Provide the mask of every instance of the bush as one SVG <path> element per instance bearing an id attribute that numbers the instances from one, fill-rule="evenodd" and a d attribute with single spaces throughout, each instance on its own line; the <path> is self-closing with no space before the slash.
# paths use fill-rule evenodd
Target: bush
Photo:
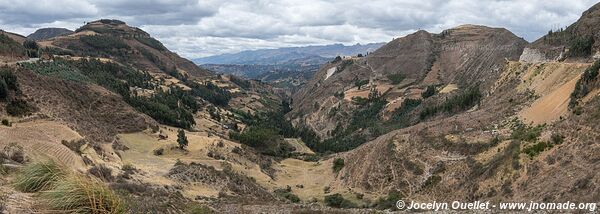
<path id="1" fill-rule="evenodd" d="M 33 40 L 26 40 L 23 42 L 23 46 L 27 49 L 31 49 L 35 50 L 39 49 L 39 45 Z"/>
<path id="2" fill-rule="evenodd" d="M 423 185 L 424 188 L 430 188 L 438 184 L 442 179 L 441 177 L 437 175 L 433 175 L 427 179 Z"/>
<path id="3" fill-rule="evenodd" d="M 340 158 L 336 158 L 333 162 L 333 164 L 332 168 L 335 173 L 339 172 L 344 166 L 345 162 L 344 164 L 344 159 Z"/>
<path id="4" fill-rule="evenodd" d="M 10 127 L 12 125 L 10 121 L 6 119 L 2 119 L 1 124 L 2 122 L 2 125 Z"/>
<path id="5" fill-rule="evenodd" d="M 106 182 L 110 182 L 114 180 L 114 178 L 112 174 L 112 170 L 109 168 L 103 165 L 99 165 L 101 166 L 94 166 L 88 170 L 88 173 Z"/>
<path id="6" fill-rule="evenodd" d="M 324 201 L 327 206 L 338 208 L 352 208 L 357 206 L 344 198 L 343 197 L 341 194 L 337 193 L 336 194 L 330 195 L 328 195 L 324 197 Z"/>
<path id="7" fill-rule="evenodd" d="M 0 153 L 0 155 L 5 157 L 6 158 L 18 163 L 23 163 L 27 162 L 27 160 L 23 147 L 13 142 L 12 142 L 3 148 L 2 153 Z"/>
<path id="8" fill-rule="evenodd" d="M 538 155 L 544 151 L 548 149 L 553 147 L 553 145 L 546 142 L 539 142 L 531 146 L 524 148 L 523 153 L 527 154 L 530 158 L 532 158 Z"/>
<path id="9" fill-rule="evenodd" d="M 31 164 L 25 167 L 19 172 L 14 181 L 14 185 L 17 190 L 24 192 L 37 192 L 43 190 L 47 190 L 53 187 L 54 183 L 62 179 L 65 175 L 65 173 L 58 165 L 51 161 L 52 162 L 41 163 L 37 163 Z"/>
<path id="10" fill-rule="evenodd" d="M 332 63 L 336 63 L 341 61 L 342 60 L 341 56 L 337 56 L 334 58 L 335 59 L 330 62 Z"/>
<path id="11" fill-rule="evenodd" d="M 403 74 L 399 73 L 394 73 L 396 74 L 391 74 L 387 75 L 387 77 L 391 82 L 394 85 L 396 85 L 400 83 L 406 78 Z"/>
<path id="12" fill-rule="evenodd" d="M 511 138 L 515 140 L 525 141 L 529 142 L 533 142 L 537 141 L 543 130 L 544 126 L 542 125 L 534 126 L 530 126 L 526 125 L 519 121 L 515 125 L 512 129 Z"/>
<path id="13" fill-rule="evenodd" d="M 4 67 L 0 69 L 0 100 L 4 100 L 8 97 L 9 93 L 10 90 L 15 91 L 19 90 L 18 89 L 17 78 L 7 67 Z"/>
<path id="14" fill-rule="evenodd" d="M 398 192 L 394 190 L 391 191 L 387 193 L 389 194 L 385 197 L 379 198 L 377 202 L 375 204 L 375 208 L 378 209 L 382 210 L 386 209 L 397 210 L 396 203 L 399 200 L 403 198 L 403 196 Z"/>
<path id="15" fill-rule="evenodd" d="M 3 80 L 5 79 L 0 79 L 0 100 L 3 100 L 7 98 L 9 93 L 7 85 L 5 81 Z"/>
<path id="16" fill-rule="evenodd" d="M 4 67 L 0 69 L 0 79 L 3 79 L 5 82 L 9 90 L 17 91 L 18 90 L 18 86 L 17 77 L 9 68 L 5 67 Z"/>
<path id="17" fill-rule="evenodd" d="M 369 80 L 356 80 L 354 84 L 360 91 L 361 87 L 369 83 Z"/>
<path id="18" fill-rule="evenodd" d="M 153 149 L 153 154 L 156 156 L 160 156 L 164 154 L 164 148 L 159 148 L 154 150 Z"/>
<path id="19" fill-rule="evenodd" d="M 189 143 L 187 138 L 183 129 L 179 129 L 177 137 L 177 142 L 179 146 L 180 149 L 183 150 L 187 147 Z"/>
<path id="20" fill-rule="evenodd" d="M 84 139 L 80 139 L 78 140 L 70 140 L 72 141 L 63 140 L 62 139 L 61 144 L 80 155 L 82 154 L 81 147 L 87 143 Z"/>
<path id="21" fill-rule="evenodd" d="M 284 188 L 277 189 L 273 192 L 278 196 L 284 198 L 292 202 L 293 203 L 298 203 L 301 201 L 299 197 L 296 195 L 292 193 L 291 187 L 287 186 L 288 187 Z"/>
<path id="22" fill-rule="evenodd" d="M 25 101 L 21 99 L 15 99 L 10 101 L 6 107 L 6 110 L 9 115 L 14 116 L 22 116 L 29 115 L 33 111 L 33 107 L 32 107 Z"/>
<path id="23" fill-rule="evenodd" d="M 427 98 L 432 96 L 436 93 L 436 89 L 435 86 L 431 85 L 429 86 L 427 86 L 426 90 L 422 92 L 422 96 L 423 98 Z"/>
<path id="24" fill-rule="evenodd" d="M 553 133 L 551 136 L 551 141 L 552 143 L 557 145 L 562 144 L 564 140 L 564 136 L 561 135 L 557 133 Z"/>

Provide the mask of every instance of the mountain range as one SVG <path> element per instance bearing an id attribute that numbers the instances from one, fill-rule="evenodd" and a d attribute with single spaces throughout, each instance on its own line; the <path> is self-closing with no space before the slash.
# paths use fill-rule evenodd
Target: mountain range
<path id="1" fill-rule="evenodd" d="M 382 43 L 373 43 L 364 45 L 358 44 L 350 46 L 339 44 L 316 46 L 296 47 L 292 47 L 273 49 L 250 50 L 237 53 L 212 56 L 194 59 L 193 61 L 198 64 L 230 64 L 247 65 L 251 64 L 262 65 L 274 65 L 289 64 L 293 61 L 303 61 L 304 63 L 311 64 L 321 63 L 337 56 L 347 56 L 360 54 L 364 55 L 375 50 L 384 44 Z"/>

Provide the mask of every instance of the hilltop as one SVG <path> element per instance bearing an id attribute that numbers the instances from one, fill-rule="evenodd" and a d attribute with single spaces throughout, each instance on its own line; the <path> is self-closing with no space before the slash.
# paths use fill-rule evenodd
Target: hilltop
<path id="1" fill-rule="evenodd" d="M 50 39 L 59 36 L 67 35 L 68 34 L 73 33 L 73 31 L 65 28 L 42 28 L 37 30 L 31 34 L 27 36 L 27 39 L 34 40 L 41 40 Z"/>

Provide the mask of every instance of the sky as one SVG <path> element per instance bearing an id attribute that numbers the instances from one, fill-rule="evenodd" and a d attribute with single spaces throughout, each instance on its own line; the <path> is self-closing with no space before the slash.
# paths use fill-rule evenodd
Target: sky
<path id="1" fill-rule="evenodd" d="M 226 53 L 233 53 L 245 50 L 340 43 L 348 45 L 359 43 L 386 42 L 422 29 L 434 33 L 463 24 L 477 24 L 495 27 L 504 27 L 529 41 L 533 41 L 552 29 L 564 27 L 576 21 L 582 13 L 597 2 L 592 0 L 144 0 L 0 0 L 0 29 L 25 35 L 44 27 L 62 27 L 74 30 L 87 22 L 103 18 L 118 19 L 126 22 L 132 26 L 140 27 L 162 42 L 171 50 L 185 57 L 194 58 Z"/>

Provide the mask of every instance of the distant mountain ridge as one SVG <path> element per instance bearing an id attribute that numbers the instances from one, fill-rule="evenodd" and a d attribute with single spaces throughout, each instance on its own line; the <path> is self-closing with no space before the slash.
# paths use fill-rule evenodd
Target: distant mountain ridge
<path id="1" fill-rule="evenodd" d="M 27 36 L 27 39 L 34 40 L 41 40 L 48 39 L 68 34 L 73 33 L 73 31 L 65 28 L 42 28 L 37 30 L 33 33 Z"/>
<path id="2" fill-rule="evenodd" d="M 325 62 L 330 58 L 340 55 L 355 55 L 360 53 L 365 54 L 374 51 L 386 43 L 371 43 L 363 45 L 359 44 L 348 46 L 341 44 L 324 45 L 318 46 L 292 47 L 273 49 L 250 50 L 232 54 L 225 54 L 194 59 L 193 61 L 197 64 L 235 64 L 246 65 L 250 64 L 265 65 L 289 64 L 289 61 L 294 61 L 299 59 L 303 59 L 307 61 L 322 61 L 317 63 L 320 64 Z"/>

